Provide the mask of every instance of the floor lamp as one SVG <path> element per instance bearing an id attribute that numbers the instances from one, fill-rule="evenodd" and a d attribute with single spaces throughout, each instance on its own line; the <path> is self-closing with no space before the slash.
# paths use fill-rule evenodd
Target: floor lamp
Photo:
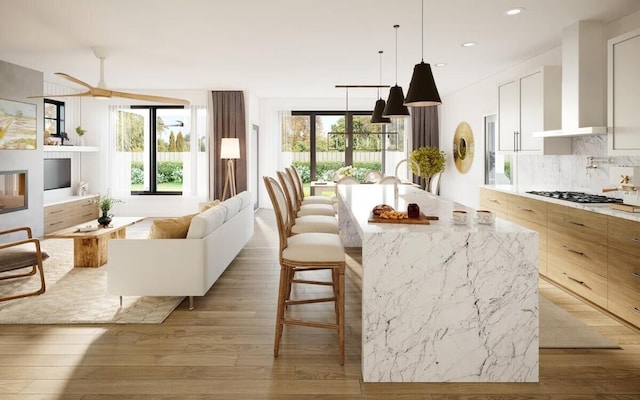
<path id="1" fill-rule="evenodd" d="M 227 159 L 227 170 L 225 182 L 222 197 L 223 202 L 226 197 L 227 188 L 229 187 L 230 193 L 230 197 L 236 196 L 236 186 L 235 175 L 234 160 L 240 158 L 240 147 L 238 138 L 222 138 L 221 142 L 220 159 Z"/>

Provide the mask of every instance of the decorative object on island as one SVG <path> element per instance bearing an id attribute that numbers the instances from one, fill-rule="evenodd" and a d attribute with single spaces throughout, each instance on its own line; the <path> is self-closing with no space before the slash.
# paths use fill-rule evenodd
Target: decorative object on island
<path id="1" fill-rule="evenodd" d="M 397 49 L 398 48 L 397 41 L 397 32 L 400 25 L 394 25 L 396 32 L 396 74 L 396 83 L 390 90 L 386 105 L 383 113 L 383 117 L 394 118 L 401 118 L 406 117 L 410 115 L 408 108 L 404 104 L 404 95 L 402 87 L 399 86 L 397 82 L 397 62 L 398 58 Z"/>
<path id="2" fill-rule="evenodd" d="M 108 214 L 113 205 L 117 203 L 122 203 L 122 200 L 117 199 L 113 198 L 108 195 L 105 195 L 96 200 L 96 201 L 102 213 L 98 219 L 98 223 L 103 227 L 108 227 L 112 220 L 114 214 Z"/>
<path id="3" fill-rule="evenodd" d="M 453 144 L 454 163 L 459 172 L 466 173 L 469 171 L 473 161 L 474 155 L 474 142 L 473 133 L 468 123 L 463 121 L 458 126 L 454 135 Z"/>
<path id="4" fill-rule="evenodd" d="M 424 0 L 422 0 L 422 59 L 420 63 L 415 65 L 412 77 L 404 104 L 410 107 L 423 107 L 441 105 L 441 100 L 433 76 L 430 64 L 424 62 Z"/>
<path id="5" fill-rule="evenodd" d="M 344 166 L 336 170 L 335 174 L 336 180 L 338 180 L 344 177 L 349 176 L 355 176 L 356 172 L 356 170 L 353 166 L 349 165 L 348 166 Z"/>
<path id="6" fill-rule="evenodd" d="M 391 122 L 390 118 L 383 117 L 383 114 L 386 104 L 385 100 L 381 98 L 380 93 L 380 88 L 378 88 L 378 99 L 375 104 L 374 110 L 371 118 L 370 123 L 375 124 L 387 124 Z M 380 69 L 379 67 L 380 75 L 380 85 L 382 85 L 382 56 L 383 52 L 381 49 L 379 52 L 379 57 Z"/>
<path id="7" fill-rule="evenodd" d="M 437 174 L 442 172 L 445 167 L 445 157 L 443 152 L 438 147 L 426 146 L 413 150 L 410 154 L 410 159 L 416 162 L 420 169 L 416 169 L 414 165 L 411 165 L 413 173 L 425 179 L 423 188 L 428 186 L 430 180 Z"/>
<path id="8" fill-rule="evenodd" d="M 240 159 L 240 149 L 239 138 L 222 138 L 221 140 L 220 159 L 227 159 L 227 172 L 221 200 L 224 201 L 226 197 L 227 187 L 229 187 L 230 197 L 236 196 L 236 185 L 235 176 L 234 159 Z"/>

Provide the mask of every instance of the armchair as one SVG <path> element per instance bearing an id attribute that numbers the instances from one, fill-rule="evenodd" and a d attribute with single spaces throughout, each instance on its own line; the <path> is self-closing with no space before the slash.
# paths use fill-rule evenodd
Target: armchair
<path id="1" fill-rule="evenodd" d="M 43 267 L 43 261 L 50 256 L 44 251 L 41 248 L 39 239 L 33 238 L 31 228 L 27 227 L 21 227 L 4 231 L 0 231 L 0 236 L 21 232 L 25 233 L 28 238 L 20 240 L 0 243 L 0 281 L 30 276 L 35 274 L 38 270 L 40 274 L 40 288 L 36 291 L 32 292 L 8 295 L 0 295 L 0 302 L 44 293 L 46 288 L 45 283 Z M 27 272 L 22 271 L 15 274 L 5 275 L 6 272 L 21 270 L 31 267 L 31 270 Z"/>

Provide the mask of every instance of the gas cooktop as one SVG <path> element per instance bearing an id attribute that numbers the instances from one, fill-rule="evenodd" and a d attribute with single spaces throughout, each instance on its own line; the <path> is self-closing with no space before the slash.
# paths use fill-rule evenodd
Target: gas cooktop
<path id="1" fill-rule="evenodd" d="M 597 204 L 598 203 L 622 203 L 624 199 L 613 198 L 601 195 L 588 194 L 580 192 L 560 191 L 528 191 L 526 193 L 563 200 L 579 203 Z"/>

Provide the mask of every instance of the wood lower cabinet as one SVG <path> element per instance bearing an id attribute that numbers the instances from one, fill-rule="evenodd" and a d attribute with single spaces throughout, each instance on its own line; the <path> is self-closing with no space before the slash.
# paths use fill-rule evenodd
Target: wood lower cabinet
<path id="1" fill-rule="evenodd" d="M 565 288 L 636 326 L 640 327 L 640 222 L 625 219 L 531 198 L 485 188 L 480 189 L 480 207 L 492 210 L 499 216 L 539 233 L 540 253 L 540 273 Z"/>
<path id="2" fill-rule="evenodd" d="M 44 233 L 47 234 L 61 229 L 80 224 L 97 219 L 99 214 L 99 210 L 95 202 L 99 197 L 96 195 L 62 202 L 50 205 L 44 207 Z"/>

